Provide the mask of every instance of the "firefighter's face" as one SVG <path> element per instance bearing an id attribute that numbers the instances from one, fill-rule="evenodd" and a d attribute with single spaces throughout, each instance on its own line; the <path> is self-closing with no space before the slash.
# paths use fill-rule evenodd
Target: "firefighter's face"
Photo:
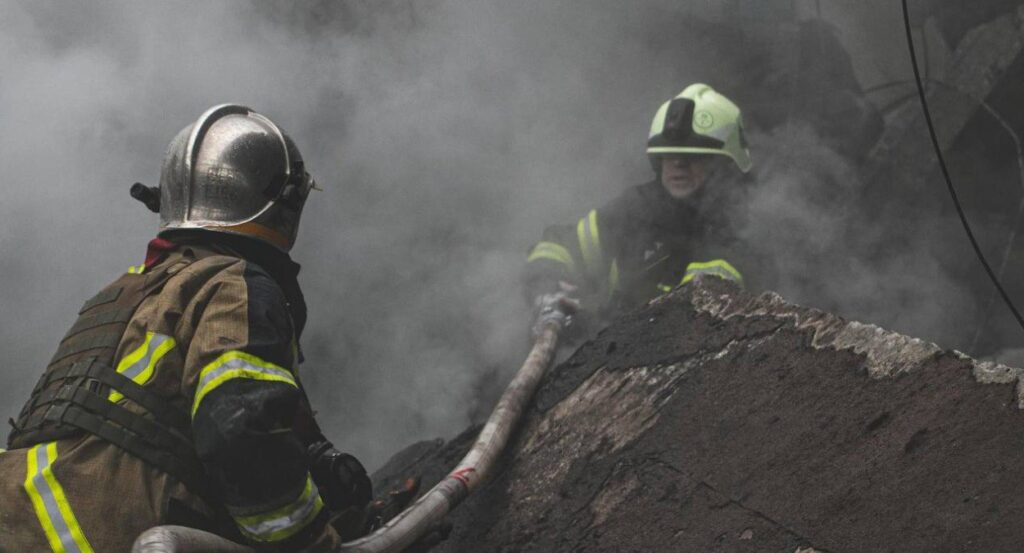
<path id="1" fill-rule="evenodd" d="M 675 199 L 686 199 L 700 190 L 706 184 L 711 162 L 706 155 L 678 154 L 669 154 L 661 157 L 661 183 L 668 193 Z"/>

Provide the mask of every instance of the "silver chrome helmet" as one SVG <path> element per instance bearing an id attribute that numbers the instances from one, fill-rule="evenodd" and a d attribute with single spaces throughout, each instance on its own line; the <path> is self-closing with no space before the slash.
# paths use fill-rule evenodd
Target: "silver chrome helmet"
<path id="1" fill-rule="evenodd" d="M 291 139 L 275 124 L 264 116 L 240 105 L 224 104 L 209 109 L 192 124 L 180 131 L 169 145 L 161 170 L 159 211 L 161 235 L 179 229 L 204 229 L 253 237 L 271 244 L 284 251 L 290 250 L 295 241 L 302 209 L 309 192 L 316 185 L 305 169 L 301 155 Z"/>

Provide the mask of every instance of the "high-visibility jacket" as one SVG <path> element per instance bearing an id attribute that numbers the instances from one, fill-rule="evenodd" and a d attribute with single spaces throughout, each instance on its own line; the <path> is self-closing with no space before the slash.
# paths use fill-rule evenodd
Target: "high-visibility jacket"
<path id="1" fill-rule="evenodd" d="M 525 275 L 525 289 L 529 298 L 558 290 L 558 281 L 564 281 L 578 287 L 585 306 L 602 313 L 638 304 L 705 273 L 742 283 L 743 278 L 734 259 L 738 248 L 725 221 L 715 217 L 715 210 L 702 201 L 678 201 L 669 196 L 658 180 L 629 188 L 606 206 L 591 210 L 573 225 L 555 225 L 545 228 L 542 240 L 529 250 Z"/>
<path id="2" fill-rule="evenodd" d="M 258 263 L 213 239 L 152 249 L 145 265 L 134 267 L 90 301 L 60 347 L 18 423 L 32 428 L 15 429 L 7 451 L 0 454 L 0 552 L 127 552 L 137 535 L 155 525 L 176 524 L 202 528 L 273 551 L 320 551 L 341 541 L 326 521 L 328 514 L 310 471 L 307 443 L 320 437 L 297 372 L 297 338 L 306 313 L 294 277 L 297 267 L 282 254 L 268 255 Z M 137 307 L 111 308 L 141 290 Z M 117 376 L 101 370 L 105 354 Z M 182 425 L 161 424 L 177 419 Z M 246 239 L 223 238 L 224 243 Z"/>

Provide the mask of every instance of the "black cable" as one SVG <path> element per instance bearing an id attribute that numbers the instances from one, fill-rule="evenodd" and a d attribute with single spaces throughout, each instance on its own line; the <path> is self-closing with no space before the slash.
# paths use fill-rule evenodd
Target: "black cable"
<path id="1" fill-rule="evenodd" d="M 949 84 L 942 81 L 925 77 L 925 82 L 942 87 L 954 93 L 965 96 L 977 104 L 985 111 L 1007 132 L 1014 144 L 1017 157 L 1018 175 L 1018 182 L 1024 192 L 1024 147 L 1020 138 L 1016 132 L 1003 116 L 984 100 L 976 98 Z M 1024 194 L 1022 194 L 1010 229 L 997 275 L 1000 281 L 1004 276 L 1011 255 L 1013 251 L 1021 224 L 1024 219 Z M 981 313 L 982 317 L 967 351 L 974 352 L 980 339 L 990 313 L 998 295 L 998 291 L 993 289 Z M 886 83 L 864 91 L 866 93 L 890 88 L 903 84 L 912 85 L 916 82 L 912 79 Z M 909 98 L 917 96 L 917 91 L 888 104 L 880 109 L 883 115 L 898 107 Z"/>
<path id="2" fill-rule="evenodd" d="M 1020 326 L 1024 330 L 1024 319 L 1001 284 L 985 257 L 971 229 L 954 187 L 940 147 L 934 127 L 921 78 L 916 56 L 910 23 L 910 19 L 906 0 L 901 0 L 906 36 L 915 79 L 922 107 L 932 143 L 944 178 L 960 219 L 971 244 L 979 260 L 989 277 Z"/>

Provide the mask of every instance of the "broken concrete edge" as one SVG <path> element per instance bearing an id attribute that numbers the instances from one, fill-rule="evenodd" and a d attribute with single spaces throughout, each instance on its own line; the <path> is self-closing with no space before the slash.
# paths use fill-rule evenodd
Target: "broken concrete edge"
<path id="1" fill-rule="evenodd" d="M 817 349 L 831 348 L 838 351 L 849 351 L 866 357 L 868 376 L 875 379 L 892 378 L 908 372 L 930 359 L 945 355 L 951 355 L 968 365 L 976 381 L 986 384 L 1016 384 L 1017 409 L 1024 409 L 1024 369 L 1012 367 L 997 362 L 977 360 L 957 350 L 945 350 L 933 343 L 887 330 L 875 325 L 846 320 L 833 314 L 791 303 L 775 292 L 765 292 L 759 295 L 745 294 L 733 283 L 711 283 L 699 281 L 690 286 L 679 288 L 650 302 L 651 305 L 675 299 L 682 299 L 689 302 L 697 312 L 722 320 L 738 317 L 748 318 L 763 317 L 772 318 L 794 330 L 812 332 L 811 345 Z"/>

